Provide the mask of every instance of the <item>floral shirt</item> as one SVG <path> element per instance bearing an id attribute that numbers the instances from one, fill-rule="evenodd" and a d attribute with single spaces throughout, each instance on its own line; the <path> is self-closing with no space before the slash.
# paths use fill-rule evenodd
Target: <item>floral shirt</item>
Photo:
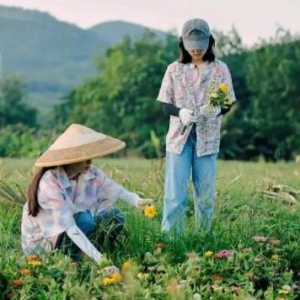
<path id="1" fill-rule="evenodd" d="M 235 96 L 230 73 L 226 64 L 218 60 L 205 64 L 202 72 L 202 76 L 199 85 L 195 87 L 193 76 L 193 70 L 190 64 L 183 64 L 176 61 L 169 65 L 164 76 L 159 94 L 157 100 L 165 103 L 169 103 L 181 108 L 185 108 L 193 110 L 195 115 L 199 117 L 196 124 L 197 144 L 197 156 L 203 156 L 219 152 L 220 138 L 221 116 L 206 116 L 200 115 L 200 107 L 209 103 L 208 93 L 212 84 L 218 86 L 222 83 L 226 83 L 229 88 L 229 96 L 235 102 Z M 192 126 L 188 126 L 185 131 L 182 123 L 179 117 L 175 116 L 170 116 L 169 130 L 166 139 L 166 149 L 167 151 L 179 154 L 181 153 L 190 133 Z"/>
<path id="2" fill-rule="evenodd" d="M 38 201 L 40 208 L 39 212 L 36 217 L 29 216 L 27 202 L 23 207 L 23 212 L 21 229 L 22 237 L 22 247 L 25 254 L 36 253 L 52 250 L 59 234 L 65 231 L 75 224 L 73 216 L 76 213 L 89 210 L 94 215 L 111 207 L 119 198 L 123 198 L 126 202 L 136 206 L 139 198 L 137 194 L 129 192 L 124 188 L 116 183 L 95 166 L 91 166 L 87 172 L 78 176 L 77 184 L 73 184 L 68 178 L 63 168 L 59 167 L 46 171 L 40 181 L 38 191 Z"/>

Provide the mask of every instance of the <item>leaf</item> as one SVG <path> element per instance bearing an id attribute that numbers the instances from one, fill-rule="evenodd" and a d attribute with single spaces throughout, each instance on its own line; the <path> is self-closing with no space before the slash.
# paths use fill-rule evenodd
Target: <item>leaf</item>
<path id="1" fill-rule="evenodd" d="M 1 180 L 0 181 L 0 201 L 3 200 L 7 202 L 19 205 L 21 205 L 25 204 L 26 200 L 26 196 L 24 192 L 21 187 L 17 184 L 15 184 L 16 186 L 17 191 L 10 186 L 9 184 Z"/>

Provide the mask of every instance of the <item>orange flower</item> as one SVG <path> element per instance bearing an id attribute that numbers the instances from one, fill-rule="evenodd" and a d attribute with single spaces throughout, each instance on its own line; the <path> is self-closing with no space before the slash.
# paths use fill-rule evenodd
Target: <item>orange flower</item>
<path id="1" fill-rule="evenodd" d="M 221 276 L 218 274 L 214 274 L 212 278 L 214 282 L 215 281 L 221 280 Z"/>
<path id="2" fill-rule="evenodd" d="M 27 269 L 22 269 L 21 271 L 20 269 L 20 273 L 25 276 L 31 274 L 31 270 Z"/>
<path id="3" fill-rule="evenodd" d="M 14 279 L 16 280 L 12 280 L 12 283 L 13 287 L 18 287 L 22 286 L 22 281 L 19 279 Z"/>
<path id="4" fill-rule="evenodd" d="M 35 254 L 31 255 L 30 254 L 27 258 L 28 263 L 29 262 L 34 261 L 39 259 L 39 256 Z"/>

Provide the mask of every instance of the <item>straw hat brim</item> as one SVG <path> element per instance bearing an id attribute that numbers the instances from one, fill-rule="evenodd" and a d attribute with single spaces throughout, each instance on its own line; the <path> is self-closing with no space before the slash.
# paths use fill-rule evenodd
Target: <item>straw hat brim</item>
<path id="1" fill-rule="evenodd" d="M 126 145 L 125 143 L 117 139 L 106 136 L 105 138 L 95 142 L 89 143 L 83 145 L 72 147 L 56 150 L 48 150 L 42 155 L 38 159 L 35 163 L 35 167 L 46 167 L 57 166 L 75 163 L 99 157 L 107 155 L 115 152 L 125 147 Z"/>

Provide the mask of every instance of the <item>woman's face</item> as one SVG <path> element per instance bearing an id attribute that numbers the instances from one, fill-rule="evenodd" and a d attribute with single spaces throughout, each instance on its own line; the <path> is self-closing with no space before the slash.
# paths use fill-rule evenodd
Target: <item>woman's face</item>
<path id="1" fill-rule="evenodd" d="M 71 178 L 75 177 L 80 174 L 83 173 L 87 172 L 92 162 L 91 160 L 87 160 L 85 161 L 84 161 L 67 165 L 65 167 L 66 172 L 69 178 Z"/>
<path id="2" fill-rule="evenodd" d="M 191 55 L 193 61 L 202 61 L 203 57 L 205 54 L 207 50 L 208 49 L 194 49 L 196 50 L 191 50 L 187 52 Z"/>

